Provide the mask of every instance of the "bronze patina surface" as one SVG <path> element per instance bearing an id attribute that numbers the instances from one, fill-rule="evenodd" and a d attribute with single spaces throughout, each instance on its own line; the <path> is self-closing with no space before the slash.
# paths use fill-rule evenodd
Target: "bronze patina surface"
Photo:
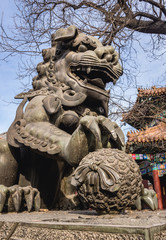
<path id="1" fill-rule="evenodd" d="M 13 210 L 18 211 L 25 209 L 32 210 L 32 209 L 39 210 L 41 201 L 42 208 L 47 208 L 52 209 L 57 208 L 64 209 L 84 207 L 77 196 L 75 196 L 76 188 L 80 194 L 79 186 L 76 182 L 83 184 L 80 188 L 84 188 L 84 197 L 91 206 L 97 210 L 98 208 L 87 199 L 93 198 L 94 202 L 100 201 L 99 210 L 108 212 L 114 207 L 119 210 L 133 204 L 136 198 L 140 195 L 141 189 L 141 176 L 138 168 L 135 164 L 123 151 L 125 147 L 124 136 L 122 131 L 117 124 L 111 121 L 108 117 L 108 111 L 109 91 L 106 90 L 106 83 L 112 82 L 115 84 L 117 80 L 122 74 L 122 68 L 119 62 L 118 54 L 112 46 L 103 46 L 99 40 L 93 37 L 80 33 L 75 26 L 71 26 L 66 29 L 59 29 L 56 33 L 52 35 L 52 47 L 42 51 L 43 61 L 37 65 L 37 69 L 38 75 L 33 78 L 32 84 L 33 88 L 30 91 L 18 94 L 16 98 L 23 99 L 18 107 L 15 118 L 7 133 L 7 138 L 0 140 L 0 212 Z M 101 166 L 95 169 L 96 160 L 101 162 Z M 105 202 L 106 197 L 108 207 L 101 209 Z M 77 173 L 81 167 L 82 174 L 79 178 Z M 89 168 L 95 170 L 89 175 Z M 113 200 L 108 203 L 109 195 Z M 76 168 L 76 175 L 71 175 Z M 71 178 L 74 185 L 71 185 Z M 127 167 L 128 163 L 132 166 Z M 109 166 L 112 161 L 113 165 Z M 87 165 L 84 169 L 84 164 Z"/>

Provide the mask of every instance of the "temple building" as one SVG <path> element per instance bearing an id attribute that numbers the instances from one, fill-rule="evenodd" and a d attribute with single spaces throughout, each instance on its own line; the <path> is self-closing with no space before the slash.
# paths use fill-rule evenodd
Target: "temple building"
<path id="1" fill-rule="evenodd" d="M 127 134 L 126 152 L 132 155 L 139 165 L 145 187 L 148 187 L 151 183 L 157 193 L 159 210 L 160 209 L 166 208 L 166 87 L 159 88 L 153 87 L 150 89 L 138 89 L 138 93 L 136 102 L 132 108 L 128 113 L 124 114 L 122 120 L 130 125 L 136 129 L 136 131 L 132 131 Z"/>

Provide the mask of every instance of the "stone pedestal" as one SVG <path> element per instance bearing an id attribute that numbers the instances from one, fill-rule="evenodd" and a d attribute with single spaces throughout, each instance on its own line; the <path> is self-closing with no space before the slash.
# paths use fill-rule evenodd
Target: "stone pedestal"
<path id="1" fill-rule="evenodd" d="M 79 239 L 86 240 L 90 239 L 94 240 L 99 239 L 99 240 L 104 239 L 109 240 L 113 239 L 124 240 L 162 240 L 166 239 L 166 218 L 165 220 L 166 211 L 154 211 L 154 212 L 146 210 L 142 211 L 126 211 L 126 215 L 114 213 L 107 215 L 97 215 L 95 211 L 50 211 L 46 212 L 35 213 L 28 213 L 26 212 L 22 213 L 0 214 L 0 239 L 21 240 L 31 240 L 35 239 L 42 240 L 67 240 L 65 239 L 75 240 Z"/>

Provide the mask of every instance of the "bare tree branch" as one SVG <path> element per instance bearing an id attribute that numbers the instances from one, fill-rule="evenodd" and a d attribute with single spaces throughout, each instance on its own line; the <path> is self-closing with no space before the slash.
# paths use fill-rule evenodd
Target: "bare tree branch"
<path id="1" fill-rule="evenodd" d="M 137 50 L 135 46 L 139 45 L 148 55 L 151 54 L 151 58 L 156 59 L 163 54 L 165 54 L 166 42 L 166 0 L 141 0 L 137 1 L 127 0 L 92 0 L 94 1 L 79 0 L 15 0 L 17 12 L 13 20 L 14 30 L 10 31 L 4 26 L 3 18 L 1 19 L 0 28 L 0 60 L 6 60 L 14 55 L 25 56 L 39 56 L 43 48 L 49 47 L 51 34 L 60 28 L 64 28 L 70 25 L 76 25 L 79 30 L 91 35 L 99 38 L 104 45 L 111 44 L 116 48 L 120 55 L 124 69 L 124 75 L 120 81 L 118 94 L 112 89 L 114 98 L 111 99 L 111 112 L 125 112 L 132 102 L 122 89 L 126 89 L 133 87 L 137 87 L 136 79 L 138 74 L 137 69 Z M 31 61 L 28 63 L 22 63 L 20 69 L 19 78 L 22 79 L 27 76 L 30 76 L 34 70 L 34 65 Z M 152 36 L 148 45 L 148 50 L 143 46 L 142 42 L 138 37 L 137 31 Z M 124 81 L 127 86 L 124 88 Z"/>

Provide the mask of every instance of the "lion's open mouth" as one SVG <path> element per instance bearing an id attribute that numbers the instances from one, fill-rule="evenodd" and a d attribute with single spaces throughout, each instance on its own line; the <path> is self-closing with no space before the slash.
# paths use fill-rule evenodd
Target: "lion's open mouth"
<path id="1" fill-rule="evenodd" d="M 80 80 L 84 82 L 84 84 L 89 84 L 98 87 L 102 89 L 105 89 L 106 85 L 106 83 L 111 82 L 115 83 L 118 77 L 117 75 L 106 66 L 97 65 L 95 66 L 90 66 L 86 65 L 82 66 L 78 65 L 79 66 L 71 66 L 71 74 L 78 80 Z"/>

